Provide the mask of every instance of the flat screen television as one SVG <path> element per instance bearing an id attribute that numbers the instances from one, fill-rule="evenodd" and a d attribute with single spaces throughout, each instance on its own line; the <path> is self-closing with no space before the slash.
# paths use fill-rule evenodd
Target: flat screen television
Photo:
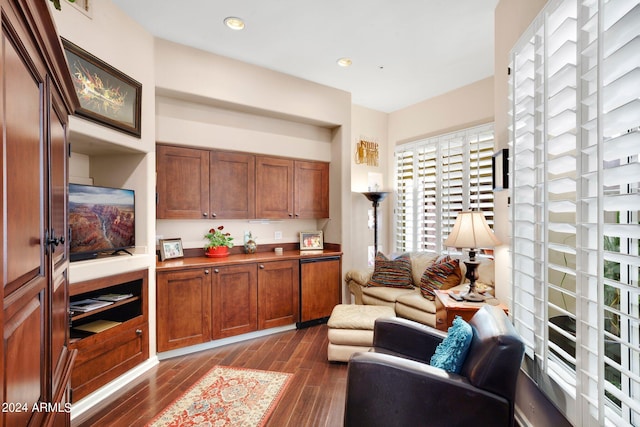
<path id="1" fill-rule="evenodd" d="M 70 242 L 70 260 L 75 261 L 95 258 L 102 253 L 109 253 L 116 254 L 122 251 L 129 253 L 127 249 L 135 246 L 135 195 L 134 190 L 75 184 L 69 184 L 69 212 Z"/>

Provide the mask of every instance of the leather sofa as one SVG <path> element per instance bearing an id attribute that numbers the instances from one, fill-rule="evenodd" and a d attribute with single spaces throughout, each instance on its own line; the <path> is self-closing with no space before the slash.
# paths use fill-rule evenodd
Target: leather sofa
<path id="1" fill-rule="evenodd" d="M 373 305 L 382 305 L 392 307 L 395 311 L 396 316 L 412 320 L 436 328 L 436 302 L 423 297 L 420 291 L 420 281 L 425 269 L 435 263 L 440 257 L 436 254 L 421 252 L 410 252 L 413 283 L 414 289 L 402 289 L 386 287 L 366 287 L 373 273 L 373 268 L 348 270 L 345 276 L 346 285 L 353 296 L 354 304 Z M 481 258 L 481 263 L 478 269 L 479 274 L 478 287 L 492 292 L 494 284 L 494 263 L 492 259 L 486 258 Z M 460 261 L 461 281 L 453 290 L 464 290 L 468 288 L 468 282 L 465 276 L 467 267 Z"/>
<path id="2" fill-rule="evenodd" d="M 459 375 L 430 365 L 429 361 L 437 346 L 446 336 L 445 332 L 401 318 L 379 319 L 375 323 L 373 350 L 356 353 L 349 360 L 344 421 L 344 426 L 448 426 L 513 426 L 516 383 L 524 353 L 524 344 L 505 313 L 499 307 L 484 305 L 470 321 L 473 337 Z"/>

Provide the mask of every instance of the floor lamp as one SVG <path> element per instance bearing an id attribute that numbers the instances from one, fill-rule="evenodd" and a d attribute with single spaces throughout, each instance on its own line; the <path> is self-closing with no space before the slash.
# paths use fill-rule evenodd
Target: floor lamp
<path id="1" fill-rule="evenodd" d="M 368 200 L 372 202 L 374 210 L 374 257 L 378 250 L 378 241 L 377 212 L 377 208 L 380 202 L 384 200 L 389 192 L 365 192 L 361 194 L 363 194 Z"/>

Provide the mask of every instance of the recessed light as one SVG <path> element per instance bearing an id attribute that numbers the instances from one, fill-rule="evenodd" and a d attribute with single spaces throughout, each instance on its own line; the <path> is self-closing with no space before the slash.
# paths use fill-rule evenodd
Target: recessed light
<path id="1" fill-rule="evenodd" d="M 342 67 L 348 67 L 352 65 L 352 61 L 351 59 L 347 57 L 344 57 L 337 60 L 337 64 Z"/>
<path id="2" fill-rule="evenodd" d="M 244 29 L 245 25 L 244 21 L 240 18 L 236 17 L 228 17 L 224 19 L 224 21 L 225 25 L 231 29 L 236 30 L 240 30 Z"/>

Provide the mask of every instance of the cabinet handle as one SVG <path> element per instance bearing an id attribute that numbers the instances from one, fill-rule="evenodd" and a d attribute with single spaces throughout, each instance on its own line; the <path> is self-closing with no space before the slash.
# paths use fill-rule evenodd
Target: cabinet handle
<path id="1" fill-rule="evenodd" d="M 293 214 L 291 213 L 288 214 L 289 217 L 293 217 Z"/>
<path id="2" fill-rule="evenodd" d="M 297 213 L 296 212 L 295 217 L 299 217 L 299 214 Z"/>
<path id="3" fill-rule="evenodd" d="M 217 269 L 214 269 L 214 273 L 217 273 L 215 274 L 219 273 L 219 269 L 215 268 Z"/>
<path id="4" fill-rule="evenodd" d="M 208 275 L 210 273 L 208 269 L 205 269 L 204 272 L 205 275 Z"/>
<path id="5" fill-rule="evenodd" d="M 208 216 L 208 213 L 207 212 L 203 212 L 203 216 L 206 217 Z"/>
<path id="6" fill-rule="evenodd" d="M 143 335 L 142 334 L 142 330 L 140 329 L 136 329 L 135 333 L 139 336 Z"/>
<path id="7" fill-rule="evenodd" d="M 266 267 L 262 264 L 260 264 L 259 267 L 260 269 L 264 269 Z"/>
<path id="8" fill-rule="evenodd" d="M 212 213 L 212 215 L 211 216 L 215 218 L 216 216 L 217 218 L 217 214 L 216 213 Z"/>

